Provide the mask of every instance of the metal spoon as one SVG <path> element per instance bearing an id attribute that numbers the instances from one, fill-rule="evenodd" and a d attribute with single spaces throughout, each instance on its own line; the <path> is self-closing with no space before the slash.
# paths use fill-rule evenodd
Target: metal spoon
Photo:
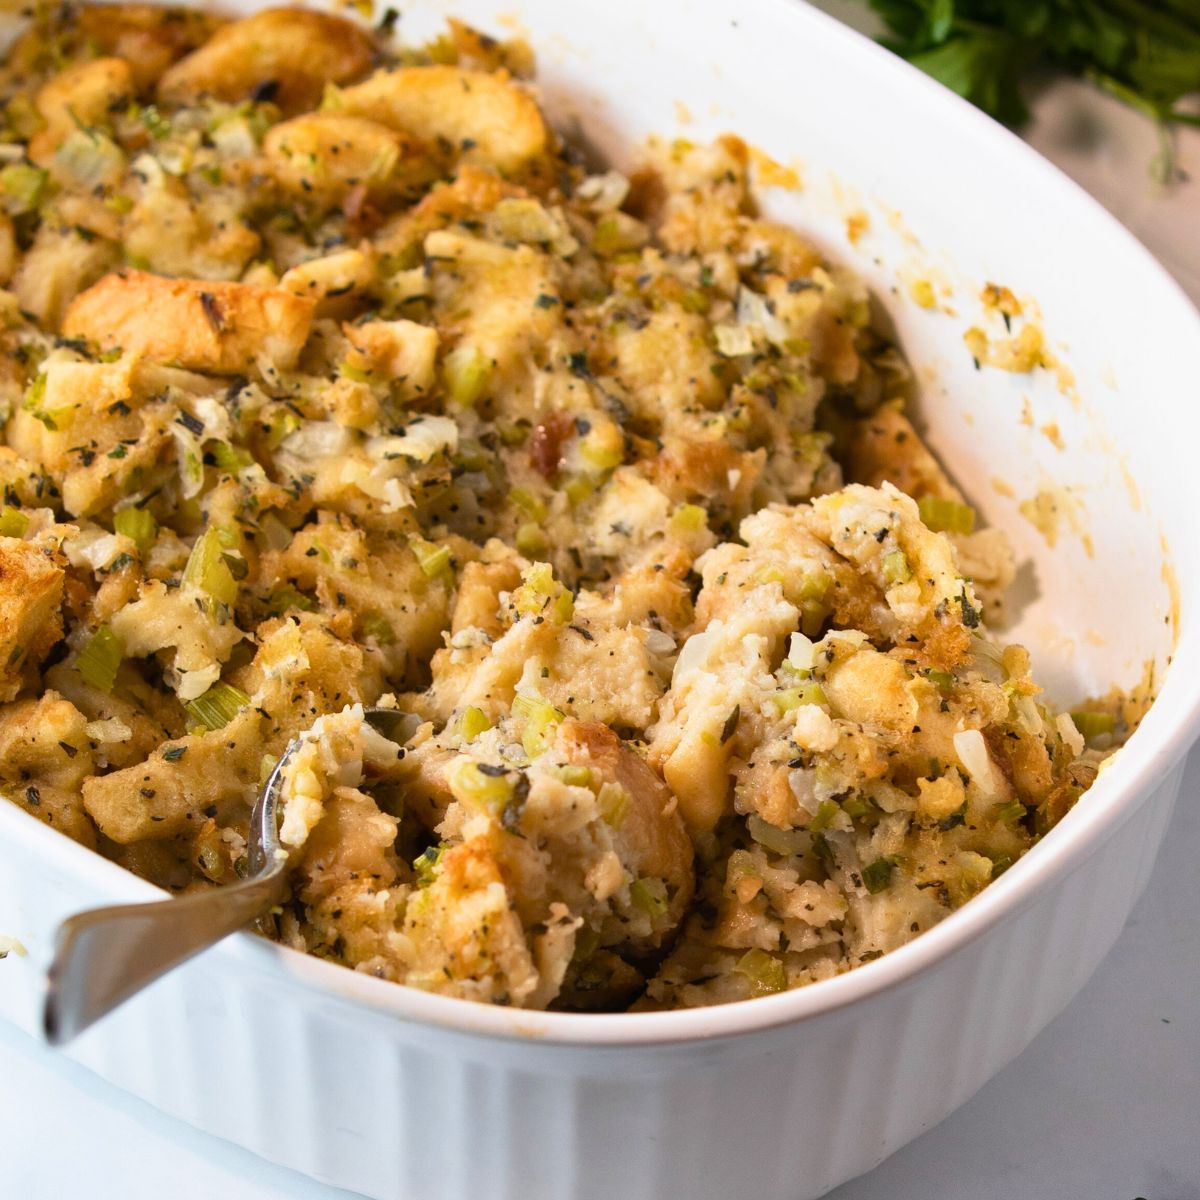
<path id="1" fill-rule="evenodd" d="M 256 800 L 250 820 L 248 851 L 249 876 L 235 884 L 181 898 L 93 909 L 66 919 L 58 929 L 55 955 L 49 970 L 43 1020 L 45 1036 L 53 1046 L 65 1043 L 170 970 L 229 935 L 249 925 L 283 900 L 287 893 L 287 856 L 278 838 L 279 802 L 285 765 L 303 741 L 301 737 L 290 741 Z M 410 714 L 390 709 L 367 708 L 363 714 L 368 723 L 385 736 L 394 738 L 416 721 Z"/>

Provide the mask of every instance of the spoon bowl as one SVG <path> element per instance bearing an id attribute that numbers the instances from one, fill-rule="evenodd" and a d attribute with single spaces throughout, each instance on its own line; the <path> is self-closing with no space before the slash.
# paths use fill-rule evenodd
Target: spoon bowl
<path id="1" fill-rule="evenodd" d="M 64 1044 L 170 970 L 229 935 L 255 923 L 287 897 L 288 855 L 279 838 L 280 802 L 287 763 L 304 742 L 303 733 L 288 744 L 257 797 L 250 817 L 247 853 L 248 875 L 237 883 L 175 899 L 99 908 L 68 917 L 59 927 L 43 1010 L 43 1032 L 50 1045 Z M 384 736 L 395 737 L 407 733 L 416 720 L 409 714 L 394 709 L 366 708 L 363 719 Z"/>

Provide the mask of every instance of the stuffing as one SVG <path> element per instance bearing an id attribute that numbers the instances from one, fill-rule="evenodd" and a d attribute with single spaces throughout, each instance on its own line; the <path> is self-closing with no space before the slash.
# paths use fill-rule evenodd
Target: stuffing
<path id="1" fill-rule="evenodd" d="M 278 764 L 289 895 L 260 928 L 285 945 L 385 980 L 461 999 L 533 1009 L 626 1011 L 739 1001 L 828 978 L 889 952 L 942 920 L 1020 858 L 1075 804 L 1145 708 L 1113 699 L 1070 715 L 1048 707 L 1023 649 L 997 640 L 1016 560 L 1002 531 L 978 527 L 975 509 L 907 415 L 912 371 L 872 317 L 866 286 L 797 231 L 763 216 L 751 187 L 752 150 L 731 134 L 707 144 L 651 140 L 629 175 L 586 167 L 589 155 L 551 131 L 539 105 L 529 49 L 454 22 L 427 46 L 404 46 L 348 16 L 280 6 L 240 19 L 124 4 L 37 7 L 0 68 L 8 125 L 0 195 L 0 640 L 0 793 L 33 816 L 175 894 L 228 886 L 244 876 L 252 804 Z M 1028 324 L 1009 340 L 968 335 L 977 359 L 1023 371 L 1045 350 Z"/>

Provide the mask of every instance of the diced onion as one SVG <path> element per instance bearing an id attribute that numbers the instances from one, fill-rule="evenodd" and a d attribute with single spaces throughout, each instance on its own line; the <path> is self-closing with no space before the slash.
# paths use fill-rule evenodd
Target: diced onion
<path id="1" fill-rule="evenodd" d="M 754 349 L 753 336 L 747 327 L 727 322 L 720 322 L 713 327 L 718 353 L 725 357 L 736 357 L 752 353 Z"/>
<path id="2" fill-rule="evenodd" d="M 617 171 L 611 170 L 603 174 L 589 176 L 581 182 L 576 191 L 577 196 L 589 202 L 592 208 L 599 211 L 619 209 L 627 197 L 630 186 L 629 180 Z"/>
<path id="3" fill-rule="evenodd" d="M 660 630 L 647 628 L 645 638 L 645 647 L 649 653 L 664 656 L 674 653 L 676 646 L 674 639 L 668 634 Z"/>
<path id="4" fill-rule="evenodd" d="M 426 415 L 413 420 L 400 435 L 370 438 L 366 443 L 366 451 L 372 458 L 387 459 L 402 456 L 416 462 L 427 463 L 440 453 L 452 453 L 457 449 L 459 432 L 457 424 L 446 416 Z"/>
<path id="5" fill-rule="evenodd" d="M 309 465 L 325 459 L 343 456 L 348 453 L 355 437 L 350 430 L 332 421 L 305 421 L 295 431 L 288 434 L 281 443 L 280 449 Z"/>
<path id="6" fill-rule="evenodd" d="M 758 328 L 770 342 L 782 349 L 790 337 L 788 329 L 771 308 L 767 298 L 745 287 L 741 287 L 738 292 L 737 303 L 737 319 L 740 326 Z"/>
<path id="7" fill-rule="evenodd" d="M 1063 713 L 1056 718 L 1056 727 L 1063 741 L 1073 756 L 1077 757 L 1082 754 L 1085 748 L 1085 740 L 1071 714 Z"/>
<path id="8" fill-rule="evenodd" d="M 88 738 L 100 743 L 116 743 L 128 741 L 132 738 L 132 729 L 116 716 L 105 720 L 98 720 L 87 723 L 85 731 Z"/>
<path id="9" fill-rule="evenodd" d="M 706 663 L 709 654 L 717 642 L 724 623 L 717 618 L 711 622 L 705 631 L 691 636 L 684 643 L 681 649 L 674 668 L 672 678 L 672 687 L 677 686 L 686 676 Z"/>
<path id="10" fill-rule="evenodd" d="M 794 632 L 790 639 L 787 661 L 798 670 L 811 670 L 815 660 L 815 643 L 802 632 Z"/>
<path id="11" fill-rule="evenodd" d="M 954 747 L 960 762 L 978 788 L 987 796 L 995 796 L 998 792 L 998 785 L 987 747 L 982 734 L 977 728 L 956 733 L 953 738 Z"/>

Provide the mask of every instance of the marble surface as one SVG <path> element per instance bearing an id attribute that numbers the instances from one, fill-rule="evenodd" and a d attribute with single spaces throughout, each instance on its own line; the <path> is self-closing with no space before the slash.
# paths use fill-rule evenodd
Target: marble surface
<path id="1" fill-rule="evenodd" d="M 1200 1200 L 1200 754 L 1192 751 L 1180 801 L 1152 880 L 1119 943 L 1079 998 L 1012 1064 L 957 1113 L 868 1175 L 837 1190 L 831 1200 L 1076 1200 Z M 0 1024 L 0 1196 L 14 1200 L 48 1200 L 66 1195 L 94 1200 L 334 1200 L 350 1195 L 261 1161 L 248 1153 L 161 1115 L 16 1031 Z M 1149 165 L 1159 146 L 1148 123 L 1084 85 L 1065 82 L 1045 88 L 1036 99 L 1028 140 L 1094 194 L 1138 235 L 1200 303 L 1200 131 L 1189 131 L 1176 148 L 1180 167 L 1196 175 L 1165 187 L 1152 181 Z M 843 0 L 829 0 L 820 7 L 862 23 L 860 8 Z"/>

